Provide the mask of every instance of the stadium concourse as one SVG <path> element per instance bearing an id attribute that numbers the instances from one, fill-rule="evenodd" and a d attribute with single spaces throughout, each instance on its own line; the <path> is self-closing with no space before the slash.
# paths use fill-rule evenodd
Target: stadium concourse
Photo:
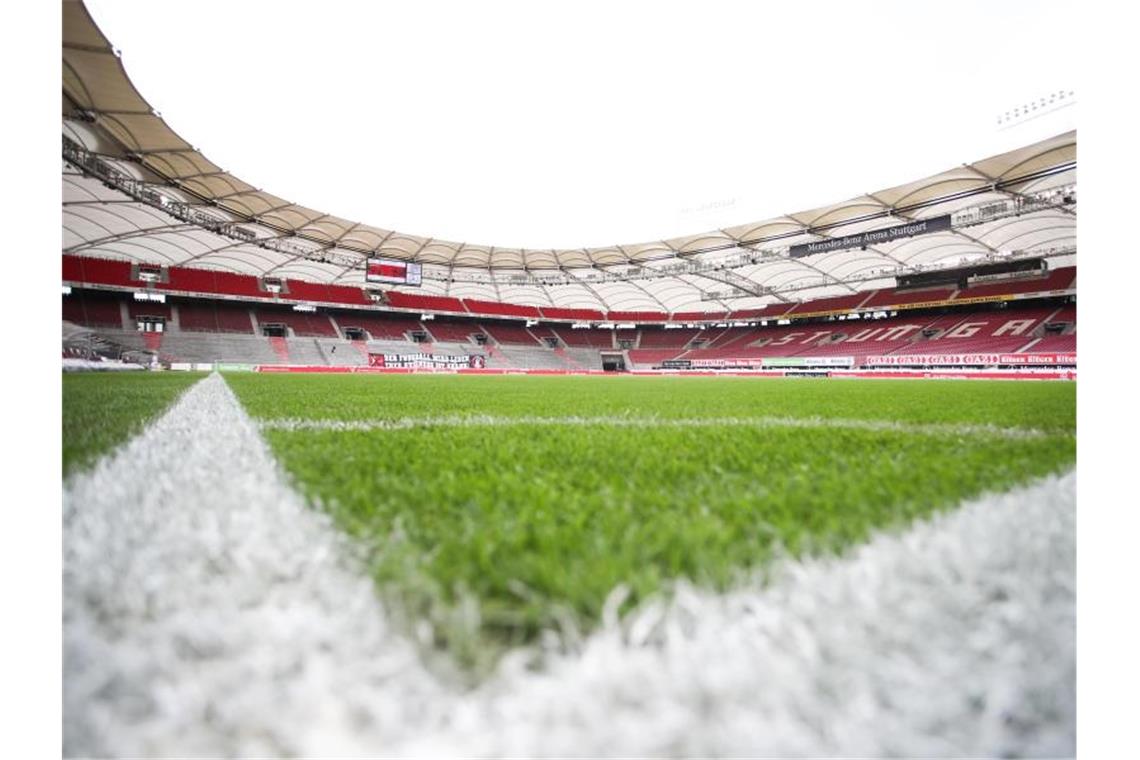
<path id="1" fill-rule="evenodd" d="M 415 236 L 293 204 L 221 169 L 165 123 L 129 79 L 120 59 L 81 1 L 63 0 L 62 365 L 75 371 L 64 377 L 64 753 L 68 756 L 521 756 L 1067 756 L 1075 752 L 1076 132 L 827 206 L 680 238 L 591 248 L 523 249 Z"/>

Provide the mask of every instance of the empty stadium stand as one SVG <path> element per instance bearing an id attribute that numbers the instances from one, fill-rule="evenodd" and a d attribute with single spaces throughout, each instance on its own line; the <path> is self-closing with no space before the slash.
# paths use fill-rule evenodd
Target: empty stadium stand
<path id="1" fill-rule="evenodd" d="M 567 347 L 585 347 L 599 349 L 610 349 L 614 348 L 612 331 L 603 329 L 576 329 L 560 325 L 550 328 Z"/>
<path id="2" fill-rule="evenodd" d="M 899 354 L 933 354 L 991 352 L 1008 353 L 1017 351 L 1035 339 L 1034 331 L 1059 310 L 1053 307 L 1001 310 L 990 312 L 972 312 L 956 315 L 958 320 L 934 337 L 928 338 L 920 337 L 895 351 Z"/>
<path id="3" fill-rule="evenodd" d="M 75 291 L 63 297 L 63 318 L 71 323 L 93 327 L 121 328 L 123 324 L 123 300 L 121 296 L 93 291 Z"/>
<path id="4" fill-rule="evenodd" d="M 1064 293 L 1076 288 L 1076 267 L 1063 267 L 1042 276 L 1032 276 L 967 286 L 903 290 L 889 288 L 798 302 L 772 304 L 764 307 L 724 312 L 680 312 L 670 315 L 660 312 L 632 311 L 608 311 L 586 308 L 540 307 L 392 290 L 382 296 L 392 308 L 432 312 L 474 313 L 521 318 L 593 322 L 618 321 L 639 323 L 770 319 L 842 312 L 857 309 L 880 309 L 953 299 L 964 302 L 1016 298 L 1037 293 Z M 293 301 L 370 307 L 374 301 L 358 286 L 316 283 L 293 279 L 284 280 L 281 294 L 271 293 L 256 276 L 226 271 L 174 266 L 157 268 L 161 275 L 157 282 L 144 282 L 127 261 L 67 254 L 62 257 L 61 275 L 66 283 L 123 288 L 147 288 L 160 291 L 190 294 L 217 295 L 264 301 Z"/>
<path id="5" fill-rule="evenodd" d="M 572 328 L 565 323 L 525 326 L 524 322 L 443 316 L 425 321 L 406 313 L 347 309 L 304 311 L 259 300 L 215 300 L 174 296 L 166 303 L 135 300 L 129 291 L 76 289 L 62 298 L 65 321 L 94 329 L 119 345 L 156 354 L 164 361 L 361 366 L 367 364 L 369 351 L 393 353 L 435 352 L 485 355 L 490 368 L 558 370 L 602 369 L 602 354 L 624 356 L 633 368 L 658 367 L 669 359 L 752 359 L 770 357 L 853 357 L 856 365 L 875 355 L 911 356 L 983 353 L 1067 353 L 1076 351 L 1076 306 L 1070 299 L 1007 300 L 997 303 L 965 302 L 961 308 L 938 307 L 906 310 L 885 318 L 812 317 L 771 325 L 771 312 L 804 309 L 806 304 L 779 304 L 762 310 L 770 316 L 767 324 L 674 328 L 650 324 L 631 329 Z M 862 302 L 847 296 L 815 302 L 831 309 L 896 299 L 897 293 L 887 289 L 861 294 Z M 146 323 L 155 333 L 133 329 L 146 316 L 164 324 Z M 270 324 L 283 328 L 269 337 L 263 333 Z M 1067 284 L 1075 274 L 1069 271 L 1055 281 Z"/>
<path id="6" fill-rule="evenodd" d="M 513 344 L 529 346 L 537 346 L 542 345 L 541 341 L 532 334 L 528 328 L 517 324 L 499 323 L 492 324 L 486 323 L 480 323 L 481 330 L 491 336 L 494 341 L 500 344 Z"/>
<path id="7" fill-rule="evenodd" d="M 284 325 L 290 329 L 293 335 L 300 336 L 316 336 L 339 337 L 335 327 L 327 314 L 311 312 L 300 312 L 282 308 L 272 309 L 263 307 L 255 310 L 255 317 L 259 325 L 280 324 Z"/>
<path id="8" fill-rule="evenodd" d="M 435 342 L 457 343 L 466 344 L 473 342 L 472 336 L 482 334 L 482 330 L 478 324 L 470 322 L 457 322 L 437 319 L 425 323 L 425 327 Z"/>
<path id="9" fill-rule="evenodd" d="M 1036 277 L 1014 280 L 1007 280 L 966 287 L 958 291 L 955 296 L 956 299 L 966 299 L 987 296 L 995 296 L 1070 289 L 1074 282 L 1076 275 L 1076 267 L 1065 267 L 1050 272 L 1044 277 Z"/>
<path id="10" fill-rule="evenodd" d="M 424 332 L 424 328 L 418 318 L 397 314 L 389 314 L 362 312 L 343 312 L 334 315 L 333 319 L 340 328 L 342 333 L 348 328 L 355 328 L 363 330 L 373 339 L 389 339 L 406 340 L 410 332 Z"/>

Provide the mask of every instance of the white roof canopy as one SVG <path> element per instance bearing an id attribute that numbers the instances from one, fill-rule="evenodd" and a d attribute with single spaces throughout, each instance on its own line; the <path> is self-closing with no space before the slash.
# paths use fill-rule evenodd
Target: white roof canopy
<path id="1" fill-rule="evenodd" d="M 719 311 L 759 306 L 777 300 L 802 300 L 891 285 L 895 274 L 906 269 L 975 259 L 1015 250 L 1060 258 L 1057 264 L 1072 264 L 1076 246 L 1076 204 L 1048 205 L 964 227 L 832 252 L 791 258 L 784 250 L 789 246 L 883 228 L 1076 185 L 1076 134 L 1072 132 L 916 181 L 827 206 L 756 222 L 667 240 L 589 248 L 524 249 L 430 239 L 350 220 L 286 201 L 224 171 L 171 129 L 131 84 L 117 55 L 80 1 L 63 1 L 63 252 L 343 284 L 364 285 L 364 259 L 376 256 L 424 263 L 423 292 L 533 305 L 656 311 Z M 109 183 L 83 161 L 98 161 L 119 179 Z"/>

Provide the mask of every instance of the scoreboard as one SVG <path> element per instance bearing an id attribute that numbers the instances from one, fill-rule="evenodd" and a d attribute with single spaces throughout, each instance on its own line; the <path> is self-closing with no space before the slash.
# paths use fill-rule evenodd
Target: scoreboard
<path id="1" fill-rule="evenodd" d="M 418 285 L 422 285 L 422 264 L 396 260 L 377 258 L 371 258 L 367 260 L 365 281 L 370 282 Z"/>

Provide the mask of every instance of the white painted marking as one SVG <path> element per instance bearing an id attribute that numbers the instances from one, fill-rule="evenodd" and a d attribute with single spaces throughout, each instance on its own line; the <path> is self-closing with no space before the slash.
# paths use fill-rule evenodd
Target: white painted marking
<path id="1" fill-rule="evenodd" d="M 361 432 L 442 427 L 578 426 L 599 426 L 645 428 L 690 428 L 723 427 L 827 429 L 844 429 L 924 435 L 978 436 L 1011 439 L 1033 439 L 1046 437 L 1048 433 L 1032 428 L 1012 428 L 981 424 L 935 423 L 908 423 L 894 421 L 813 417 L 732 417 L 710 418 L 666 418 L 651 416 L 627 416 L 607 417 L 566 416 L 554 417 L 532 416 L 455 415 L 445 416 L 345 420 L 329 419 L 281 418 L 260 419 L 256 422 L 262 430 L 305 431 L 354 431 Z"/>
<path id="2" fill-rule="evenodd" d="M 369 584 L 335 529 L 293 492 L 249 419 L 217 375 L 191 389 L 165 416 L 93 471 L 70 478 L 65 488 L 64 751 L 72 755 L 784 755 L 1071 755 L 1074 750 L 1074 474 L 1046 479 L 1030 488 L 980 500 L 897 535 L 878 537 L 844 558 L 783 563 L 767 581 L 756 578 L 723 596 L 681 587 L 671 601 L 649 603 L 620 622 L 613 617 L 571 652 L 517 652 L 479 688 L 465 692 L 424 669 L 411 643 L 391 630 Z M 536 671 L 523 665 L 538 655 L 545 664 Z"/>
<path id="3" fill-rule="evenodd" d="M 260 436 L 220 376 L 214 375 L 191 388 L 163 417 L 94 470 L 69 479 L 64 492 L 64 751 L 67 756 L 254 755 L 332 755 L 380 746 L 378 730 L 423 721 L 418 712 L 441 699 L 441 685 L 422 668 L 412 644 L 390 630 L 366 575 L 328 519 L 312 509 L 292 490 Z"/>

